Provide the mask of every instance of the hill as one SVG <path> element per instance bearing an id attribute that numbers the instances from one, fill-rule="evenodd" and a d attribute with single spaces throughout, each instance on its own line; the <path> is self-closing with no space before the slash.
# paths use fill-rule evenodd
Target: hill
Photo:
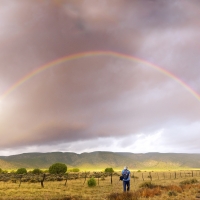
<path id="1" fill-rule="evenodd" d="M 4 160 L 0 159 L 0 168 L 3 169 L 10 169 L 15 168 L 15 165 L 11 163 Z"/>
<path id="2" fill-rule="evenodd" d="M 143 170 L 160 169 L 164 170 L 173 169 L 196 168 L 200 168 L 200 154 L 173 153 L 141 153 L 137 154 L 133 153 L 111 152 L 106 152 L 98 151 L 100 152 L 83 153 L 79 154 L 70 152 L 62 152 L 40 153 L 25 153 L 17 155 L 5 156 L 0 156 L 0 168 L 5 169 L 17 168 L 21 167 L 30 168 L 49 168 L 49 166 L 56 162 L 64 163 L 69 167 L 78 167 L 84 170 L 88 169 L 93 169 L 99 170 L 103 169 L 107 167 L 112 167 L 115 169 L 122 169 L 126 164 L 131 169 L 139 169 Z"/>

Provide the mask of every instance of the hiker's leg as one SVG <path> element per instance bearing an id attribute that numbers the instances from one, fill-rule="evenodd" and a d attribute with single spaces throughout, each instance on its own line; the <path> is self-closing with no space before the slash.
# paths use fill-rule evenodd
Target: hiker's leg
<path id="1" fill-rule="evenodd" d="M 130 181 L 127 181 L 127 191 L 131 190 L 130 189 Z"/>
<path id="2" fill-rule="evenodd" d="M 123 181 L 123 191 L 126 192 L 126 181 Z"/>

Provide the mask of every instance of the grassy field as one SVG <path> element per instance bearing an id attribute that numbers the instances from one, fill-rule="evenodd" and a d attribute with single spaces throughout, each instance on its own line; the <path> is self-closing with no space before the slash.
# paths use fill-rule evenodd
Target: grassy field
<path id="1" fill-rule="evenodd" d="M 54 200 L 58 199 L 69 200 L 103 200 L 108 199 L 108 195 L 112 194 L 114 195 L 122 193 L 122 183 L 119 179 L 119 176 L 115 175 L 112 180 L 112 185 L 110 176 L 106 177 L 105 176 L 105 180 L 99 179 L 96 178 L 97 186 L 93 187 L 87 187 L 87 179 L 84 185 L 84 178 L 70 180 L 64 181 L 66 180 L 58 181 L 48 181 L 44 182 L 44 188 L 41 187 L 40 182 L 34 183 L 26 182 L 22 182 L 19 188 L 19 180 L 15 183 L 11 182 L 13 181 L 0 182 L 0 200 L 20 200 L 24 199 L 45 200 Z M 130 193 L 140 192 L 140 198 L 136 199 L 168 200 L 172 199 L 177 200 L 194 200 L 198 194 L 200 190 L 200 183 L 191 184 L 187 185 L 182 188 L 178 187 L 180 182 L 186 180 L 195 179 L 200 182 L 200 176 L 199 171 L 177 171 L 175 176 L 175 171 L 155 172 L 150 172 L 132 172 L 132 176 L 134 174 L 135 178 L 131 177 L 131 188 Z M 160 186 L 157 188 L 143 188 L 142 191 L 139 187 L 143 182 L 150 182 Z"/>

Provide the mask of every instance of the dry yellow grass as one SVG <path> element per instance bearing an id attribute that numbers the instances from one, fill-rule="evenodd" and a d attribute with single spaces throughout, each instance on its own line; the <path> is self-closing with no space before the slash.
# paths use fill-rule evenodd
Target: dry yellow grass
<path id="1" fill-rule="evenodd" d="M 18 200 L 22 199 L 29 200 L 50 200 L 66 199 L 71 199 L 82 200 L 105 200 L 109 194 L 114 193 L 122 193 L 122 182 L 120 181 L 118 176 L 113 176 L 113 184 L 111 184 L 110 177 L 107 177 L 103 180 L 99 179 L 99 186 L 97 178 L 97 186 L 91 188 L 87 186 L 87 181 L 83 186 L 84 178 L 73 180 L 68 180 L 65 187 L 65 181 L 44 182 L 44 188 L 41 187 L 40 182 L 36 183 L 32 183 L 22 182 L 19 188 L 19 180 L 15 183 L 9 182 L 0 182 L 0 200 Z M 141 193 L 144 198 L 139 198 L 140 200 L 147 199 L 144 195 L 147 195 L 149 200 L 169 200 L 173 199 L 180 200 L 191 200 L 196 199 L 197 192 L 200 191 L 200 184 L 192 185 L 188 185 L 183 188 L 182 192 L 178 184 L 182 181 L 191 177 L 180 176 L 175 178 L 171 176 L 171 178 L 165 176 L 165 178 L 160 176 L 164 173 L 162 172 L 157 172 L 152 175 L 153 179 L 152 183 L 162 186 L 166 186 L 163 188 L 156 188 L 151 190 L 147 189 L 143 190 Z M 130 192 L 134 192 L 138 191 L 140 184 L 144 182 L 143 179 L 147 180 L 151 180 L 148 177 L 148 172 L 144 173 L 142 178 L 141 172 L 135 173 L 134 174 L 138 179 L 131 178 L 131 187 Z M 174 191 L 176 195 L 169 196 L 169 191 Z M 195 178 L 200 181 L 200 177 L 196 176 Z M 169 189 L 166 189 L 167 185 Z"/>
<path id="2" fill-rule="evenodd" d="M 97 183 L 97 186 L 91 188 L 87 186 L 87 181 L 83 186 L 84 180 L 85 179 L 69 180 L 68 179 L 66 186 L 65 185 L 65 181 L 44 182 L 44 188 L 41 187 L 40 182 L 36 183 L 32 183 L 22 182 L 20 188 L 19 186 L 19 182 L 15 183 L 9 182 L 0 182 L 0 199 L 36 199 L 43 199 L 41 200 L 50 199 L 63 199 L 66 197 L 71 197 L 69 196 L 77 197 L 77 199 L 87 199 L 96 200 L 105 199 L 107 195 L 111 192 L 113 192 L 118 191 L 116 192 L 122 191 L 122 183 L 118 181 L 118 177 L 113 177 L 113 184 L 111 185 L 109 176 L 103 181 L 99 180 L 99 186 Z"/>

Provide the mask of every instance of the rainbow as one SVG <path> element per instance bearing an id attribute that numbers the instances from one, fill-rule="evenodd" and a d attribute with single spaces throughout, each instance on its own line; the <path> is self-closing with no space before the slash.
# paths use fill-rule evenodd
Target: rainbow
<path id="1" fill-rule="evenodd" d="M 98 56 L 108 56 L 115 57 L 140 63 L 150 67 L 154 69 L 171 78 L 181 85 L 188 91 L 196 98 L 200 101 L 200 95 L 196 92 L 189 86 L 176 76 L 168 71 L 156 65 L 149 62 L 133 56 L 111 51 L 93 51 L 89 52 L 84 52 L 65 56 L 52 61 L 41 66 L 32 71 L 23 77 L 6 90 L 0 97 L 0 102 L 4 99 L 17 88 L 28 80 L 40 73 L 51 67 L 57 66 L 58 65 L 64 62 L 78 59 L 87 57 Z"/>

